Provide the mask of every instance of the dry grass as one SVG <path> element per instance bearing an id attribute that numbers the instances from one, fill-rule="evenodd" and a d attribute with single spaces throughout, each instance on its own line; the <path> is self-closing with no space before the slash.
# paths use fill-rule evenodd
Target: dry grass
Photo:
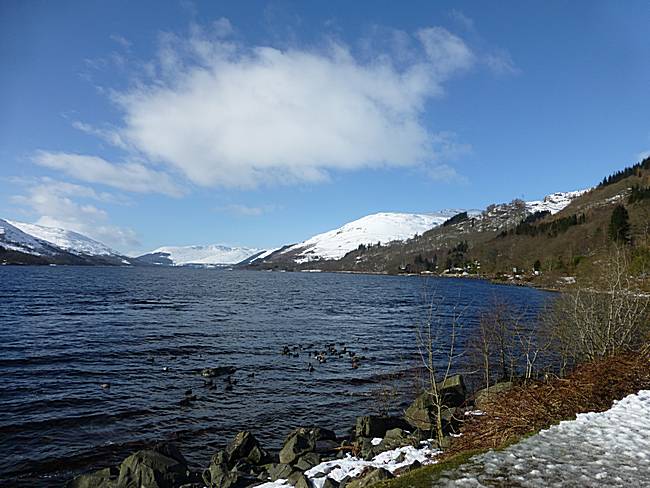
<path id="1" fill-rule="evenodd" d="M 465 451 L 500 448 L 522 437 L 561 421 L 574 418 L 577 413 L 593 411 L 597 412 L 609 409 L 614 401 L 641 390 L 650 388 L 650 346 L 646 346 L 643 350 L 635 353 L 617 356 L 596 362 L 582 365 L 566 378 L 554 378 L 516 387 L 509 391 L 497 396 L 484 407 L 485 415 L 472 417 L 465 422 L 462 428 L 463 436 L 454 439 L 451 446 L 443 455 L 444 459 Z"/>

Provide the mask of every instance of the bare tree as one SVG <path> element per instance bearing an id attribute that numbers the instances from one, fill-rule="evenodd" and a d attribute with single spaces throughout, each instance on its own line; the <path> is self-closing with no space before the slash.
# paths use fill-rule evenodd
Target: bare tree
<path id="1" fill-rule="evenodd" d="M 463 327 L 461 320 L 463 310 L 456 304 L 446 304 L 443 298 L 433 293 L 424 299 L 427 304 L 425 319 L 416 325 L 416 334 L 419 356 L 426 375 L 426 386 L 425 390 L 432 406 L 435 419 L 434 429 L 437 440 L 441 446 L 444 438 L 443 423 L 443 418 L 450 405 L 447 405 L 447 399 L 442 390 L 454 371 L 455 366 L 464 353 L 457 348 L 459 334 Z"/>

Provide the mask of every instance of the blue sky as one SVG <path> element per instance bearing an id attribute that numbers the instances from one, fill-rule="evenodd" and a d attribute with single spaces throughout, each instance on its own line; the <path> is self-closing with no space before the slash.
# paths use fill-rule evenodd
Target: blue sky
<path id="1" fill-rule="evenodd" d="M 215 243 L 269 247 L 297 241 L 370 213 L 381 211 L 427 212 L 443 208 L 478 208 L 519 197 L 533 200 L 555 191 L 579 189 L 597 183 L 604 175 L 635 162 L 650 149 L 650 44 L 647 37 L 650 9 L 648 1 L 442 2 L 297 2 L 4 1 L 0 5 L 0 217 L 66 227 L 86 233 L 124 252 L 135 253 L 164 245 Z"/>

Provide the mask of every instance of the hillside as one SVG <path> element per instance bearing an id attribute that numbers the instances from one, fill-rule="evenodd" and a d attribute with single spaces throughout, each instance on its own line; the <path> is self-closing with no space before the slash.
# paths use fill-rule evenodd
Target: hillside
<path id="1" fill-rule="evenodd" d="M 195 245 L 193 246 L 167 246 L 161 247 L 147 254 L 138 257 L 137 259 L 144 264 L 164 266 L 225 266 L 238 264 L 249 260 L 264 253 L 264 249 L 260 249 L 241 247 L 231 247 L 220 245 Z"/>
<path id="2" fill-rule="evenodd" d="M 306 267 L 334 271 L 386 273 L 434 273 L 450 275 L 471 275 L 513 281 L 532 281 L 540 285 L 551 286 L 590 274 L 602 256 L 606 255 L 612 242 L 609 232 L 613 209 L 619 205 L 623 205 L 629 217 L 628 246 L 637 271 L 642 274 L 650 261 L 648 234 L 650 229 L 650 158 L 604 179 L 600 185 L 589 190 L 553 194 L 540 201 L 525 202 L 517 199 L 505 204 L 491 205 L 479 214 L 460 213 L 435 228 L 404 241 L 363 246 L 353 250 L 340 259 L 315 261 L 288 266 L 284 263 L 268 261 L 259 266 L 270 268 L 284 266 L 297 271 Z"/>
<path id="3" fill-rule="evenodd" d="M 129 258 L 122 255 L 99 242 L 79 233 L 63 229 L 0 219 L 0 264 L 58 264 L 81 265 L 127 265 L 136 264 Z"/>
<path id="4" fill-rule="evenodd" d="M 458 212 L 458 210 L 444 210 L 439 212 L 418 214 L 406 213 L 384 212 L 368 215 L 337 228 L 314 236 L 300 243 L 285 247 L 263 258 L 266 263 L 282 264 L 287 265 L 302 264 L 340 259 L 353 250 L 381 243 L 385 244 L 397 241 L 403 241 L 436 227 Z"/>

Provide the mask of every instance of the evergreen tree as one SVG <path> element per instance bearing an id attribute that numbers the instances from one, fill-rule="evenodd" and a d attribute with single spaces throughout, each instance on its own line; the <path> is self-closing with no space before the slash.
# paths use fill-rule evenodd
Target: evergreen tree
<path id="1" fill-rule="evenodd" d="M 611 240 L 624 243 L 629 243 L 630 239 L 630 231 L 629 216 L 627 211 L 623 205 L 617 205 L 613 210 L 609 225 L 608 234 Z"/>

